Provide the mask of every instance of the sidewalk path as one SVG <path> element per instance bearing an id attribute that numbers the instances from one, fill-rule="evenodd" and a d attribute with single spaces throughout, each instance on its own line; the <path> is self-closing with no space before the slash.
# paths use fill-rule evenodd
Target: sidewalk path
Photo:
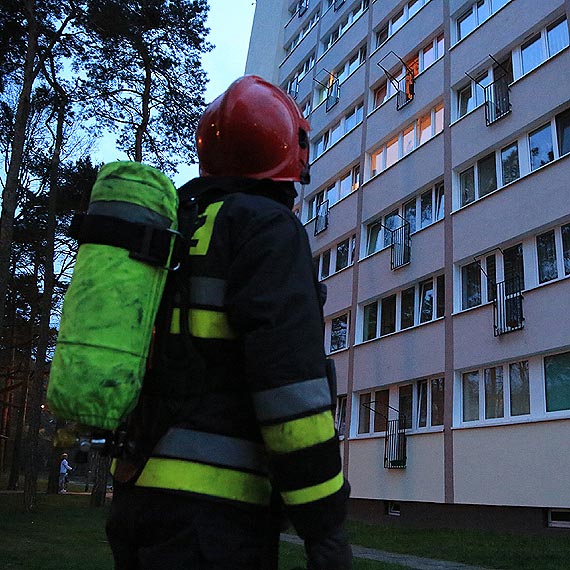
<path id="1" fill-rule="evenodd" d="M 487 570 L 483 568 L 460 563 L 424 558 L 406 554 L 394 553 L 353 545 L 352 548 L 354 557 L 401 565 L 416 570 Z M 295 535 L 281 534 L 281 540 L 292 543 L 302 545 L 303 541 Z"/>

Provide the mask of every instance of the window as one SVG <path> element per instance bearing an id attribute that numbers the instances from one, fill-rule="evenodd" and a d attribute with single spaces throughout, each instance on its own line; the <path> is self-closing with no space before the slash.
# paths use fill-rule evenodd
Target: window
<path id="1" fill-rule="evenodd" d="M 371 392 L 363 393 L 358 396 L 358 434 L 364 434 L 384 432 L 386 427 L 386 418 L 389 408 L 389 389 L 382 389 Z"/>
<path id="2" fill-rule="evenodd" d="M 358 50 L 358 52 L 351 57 L 338 67 L 332 74 L 338 79 L 339 83 L 343 83 L 360 65 L 366 61 L 366 57 L 367 49 L 366 44 Z"/>
<path id="3" fill-rule="evenodd" d="M 344 349 L 348 347 L 348 314 L 344 314 L 332 319 L 331 326 L 330 348 L 330 352 L 332 352 Z"/>
<path id="4" fill-rule="evenodd" d="M 539 283 L 543 283 L 557 278 L 558 274 L 555 239 L 555 234 L 554 229 L 545 233 L 538 235 L 536 239 L 538 261 Z"/>
<path id="5" fill-rule="evenodd" d="M 346 431 L 346 419 L 347 399 L 347 395 L 342 395 L 337 397 L 335 419 L 335 426 L 340 436 L 345 435 Z"/>
<path id="6" fill-rule="evenodd" d="M 387 32 L 389 28 L 389 35 L 396 33 L 399 29 L 403 27 L 405 23 L 417 13 L 423 6 L 429 2 L 429 0 L 410 0 L 399 10 L 394 14 L 386 26 L 386 40 L 388 36 Z M 380 46 L 380 43 L 376 44 Z"/>
<path id="7" fill-rule="evenodd" d="M 462 267 L 462 307 L 464 310 L 481 304 L 481 270 L 478 262 L 474 262 Z"/>
<path id="8" fill-rule="evenodd" d="M 568 46 L 569 42 L 568 26 L 565 18 L 547 28 L 547 48 L 548 56 L 552 57 L 563 49 Z"/>
<path id="9" fill-rule="evenodd" d="M 434 308 L 434 288 L 433 279 L 428 280 L 420 283 L 420 323 L 429 322 L 434 318 L 433 312 Z"/>
<path id="10" fill-rule="evenodd" d="M 506 281 L 505 294 L 510 295 L 520 292 L 525 287 L 523 264 L 523 253 L 522 244 L 518 244 L 495 253 L 490 254 L 480 261 L 475 261 L 463 266 L 461 270 L 462 310 L 495 300 L 496 295 L 496 285 L 498 281 Z"/>
<path id="11" fill-rule="evenodd" d="M 374 395 L 373 408 L 374 406 L 373 431 L 376 432 L 381 432 L 385 431 L 386 425 L 386 417 L 388 416 L 389 406 L 389 389 L 384 389 L 382 390 L 375 390 Z"/>
<path id="12" fill-rule="evenodd" d="M 495 158 L 495 152 L 481 159 L 477 163 L 459 174 L 460 198 L 460 205 L 464 206 L 484 196 L 497 189 L 497 180 Z"/>
<path id="13" fill-rule="evenodd" d="M 439 133 L 443 128 L 443 105 L 439 105 L 428 113 L 407 126 L 395 137 L 370 154 L 370 177 L 374 176 L 391 166 L 420 145 L 425 143 Z"/>
<path id="14" fill-rule="evenodd" d="M 348 112 L 340 121 L 336 123 L 327 131 L 313 141 L 312 149 L 313 151 L 313 160 L 315 160 L 320 156 L 331 146 L 337 142 L 345 135 L 361 123 L 363 119 L 363 104 L 359 104 Z"/>
<path id="15" fill-rule="evenodd" d="M 558 148 L 559 156 L 562 156 L 570 152 L 570 108 L 556 116 L 556 125 Z"/>
<path id="16" fill-rule="evenodd" d="M 376 32 L 376 48 L 377 48 L 387 40 L 389 36 L 388 29 L 388 24 L 386 24 L 386 25 Z"/>
<path id="17" fill-rule="evenodd" d="M 473 3 L 468 10 L 462 13 L 456 21 L 457 27 L 457 40 L 458 42 L 480 25 L 494 13 L 504 6 L 509 0 L 479 0 Z"/>
<path id="18" fill-rule="evenodd" d="M 475 180 L 474 167 L 471 167 L 461 173 L 459 177 L 460 183 L 460 194 L 461 206 L 467 205 L 475 200 Z"/>
<path id="19" fill-rule="evenodd" d="M 412 412 L 413 408 L 413 384 L 408 384 L 410 385 L 400 386 L 398 392 L 398 403 L 399 401 L 398 409 L 400 413 L 403 417 L 404 423 L 404 427 L 407 429 L 411 429 L 413 424 Z"/>
<path id="20" fill-rule="evenodd" d="M 444 415 L 444 378 L 438 378 L 436 379 L 418 381 L 416 385 L 416 414 L 414 424 L 416 428 L 426 428 L 432 426 L 436 426 L 443 425 Z"/>
<path id="21" fill-rule="evenodd" d="M 373 339 L 377 337 L 377 327 L 378 319 L 377 321 L 378 311 L 378 302 L 374 302 L 370 304 L 365 306 L 363 313 L 364 318 L 363 331 L 363 340 L 365 341 Z"/>
<path id="22" fill-rule="evenodd" d="M 367 226 L 366 255 L 370 255 L 384 247 L 392 245 L 392 235 L 391 231 L 400 227 L 405 219 L 410 225 L 410 234 L 444 218 L 444 187 L 442 182 L 437 185 L 422 193 L 411 200 L 403 204 L 388 214 L 381 220 L 375 221 Z M 419 212 L 420 217 L 416 218 Z"/>
<path id="23" fill-rule="evenodd" d="M 395 332 L 396 328 L 396 295 L 392 295 L 382 300 L 381 305 L 381 326 L 380 335 L 383 336 Z"/>
<path id="24" fill-rule="evenodd" d="M 360 395 L 359 400 L 359 413 L 358 430 L 358 434 L 369 433 L 371 424 L 370 419 L 370 415 L 371 393 L 367 392 Z"/>
<path id="25" fill-rule="evenodd" d="M 520 171 L 518 149 L 518 145 L 516 142 L 501 150 L 502 181 L 503 185 L 505 185 L 516 180 L 520 177 Z"/>
<path id="26" fill-rule="evenodd" d="M 505 419 L 530 414 L 529 370 L 528 361 L 524 361 L 508 363 L 466 372 L 462 374 L 461 380 L 462 386 L 462 422 Z"/>
<path id="27" fill-rule="evenodd" d="M 317 9 L 314 13 L 295 37 L 291 41 L 286 47 L 285 50 L 287 56 L 295 49 L 304 38 L 314 27 L 319 20 L 319 12 Z"/>
<path id="28" fill-rule="evenodd" d="M 369 0 L 361 0 L 343 19 L 338 26 L 337 26 L 326 36 L 322 42 L 322 47 L 323 53 L 329 49 L 348 29 L 368 8 L 369 4 Z"/>
<path id="29" fill-rule="evenodd" d="M 338 243 L 334 248 L 326 250 L 318 256 L 318 268 L 317 272 L 321 280 L 326 278 L 331 275 L 331 267 L 335 267 L 334 272 L 338 272 L 354 263 L 355 253 L 355 235 Z"/>
<path id="30" fill-rule="evenodd" d="M 495 160 L 495 154 L 493 153 L 477 162 L 478 178 L 478 192 L 480 197 L 484 196 L 497 189 L 497 182 Z"/>
<path id="31" fill-rule="evenodd" d="M 375 109 L 381 105 L 386 99 L 387 93 L 387 86 L 385 82 L 378 87 L 374 89 L 373 94 L 373 108 Z"/>
<path id="32" fill-rule="evenodd" d="M 436 278 L 430 278 L 378 301 L 371 302 L 363 306 L 362 340 L 367 341 L 378 337 L 378 322 L 380 322 L 380 337 L 388 334 L 422 324 L 444 316 L 445 294 L 444 290 L 445 286 L 444 276 L 440 275 Z M 397 324 L 396 318 L 397 310 L 399 310 L 399 319 Z"/>
<path id="33" fill-rule="evenodd" d="M 531 165 L 531 170 L 534 170 L 554 160 L 553 144 L 552 140 L 551 127 L 550 123 L 549 123 L 529 134 L 530 155 Z"/>
<path id="34" fill-rule="evenodd" d="M 548 509 L 548 526 L 554 528 L 570 528 L 570 510 L 566 509 Z"/>
<path id="35" fill-rule="evenodd" d="M 477 107 L 484 104 L 485 98 L 484 87 L 492 83 L 492 74 L 489 70 L 474 79 L 465 87 L 459 90 L 457 95 L 458 103 L 458 116 L 459 118 L 465 115 Z"/>
<path id="36" fill-rule="evenodd" d="M 527 360 L 509 364 L 510 403 L 512 416 L 526 415 L 530 413 L 530 400 L 529 377 L 529 365 Z"/>
<path id="37" fill-rule="evenodd" d="M 311 220 L 315 216 L 319 206 L 325 199 L 329 201 L 329 205 L 332 206 L 359 188 L 360 182 L 360 165 L 357 164 L 333 182 L 329 184 L 325 190 L 319 192 L 308 200 L 307 221 Z"/>
<path id="38" fill-rule="evenodd" d="M 347 267 L 353 263 L 354 259 L 355 239 L 355 235 L 350 238 L 348 238 L 339 243 L 336 248 L 336 266 L 335 271 L 339 271 Z"/>
<path id="39" fill-rule="evenodd" d="M 414 310 L 415 306 L 415 286 L 404 290 L 401 294 L 400 330 L 414 326 L 415 322 Z"/>
<path id="40" fill-rule="evenodd" d="M 545 357 L 544 362 L 545 387 L 546 395 L 546 411 L 551 412 L 565 410 L 570 410 L 570 352 L 567 352 L 559 354 Z"/>
<path id="41" fill-rule="evenodd" d="M 513 61 L 521 61 L 515 68 L 517 78 L 533 70 L 544 62 L 558 53 L 569 45 L 568 27 L 566 19 L 562 19 L 541 30 L 520 46 L 520 59 L 518 56 L 519 50 L 514 50 L 515 57 Z"/>

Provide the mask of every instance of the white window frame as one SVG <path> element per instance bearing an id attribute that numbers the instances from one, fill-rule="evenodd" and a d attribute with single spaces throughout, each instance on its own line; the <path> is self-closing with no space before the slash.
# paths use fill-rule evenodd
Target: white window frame
<path id="1" fill-rule="evenodd" d="M 528 358 L 520 358 L 496 364 L 491 364 L 467 369 L 459 372 L 457 376 L 459 399 L 459 405 L 457 409 L 457 414 L 459 421 L 459 425 L 464 426 L 512 423 L 531 418 L 533 411 L 532 401 L 533 395 L 531 373 L 531 363 Z M 527 362 L 528 369 L 529 399 L 529 414 L 511 415 L 511 406 L 510 373 L 510 365 L 522 362 Z M 495 418 L 486 418 L 485 385 L 485 369 L 502 368 L 503 394 L 503 416 Z M 464 420 L 464 393 L 463 380 L 465 374 L 478 373 L 478 418 L 473 420 Z"/>
<path id="2" fill-rule="evenodd" d="M 327 328 L 328 332 L 327 336 L 328 346 L 328 352 L 331 354 L 340 352 L 349 348 L 350 344 L 350 311 L 346 311 L 335 316 L 329 319 Z M 332 328 L 333 324 L 333 321 L 343 318 L 346 317 L 346 330 L 345 345 L 336 349 L 332 350 L 332 336 L 333 332 Z"/>
<path id="3" fill-rule="evenodd" d="M 541 60 L 536 66 L 525 72 L 523 71 L 522 48 L 528 41 L 528 40 L 519 45 L 512 51 L 513 67 L 513 77 L 515 81 L 531 73 L 537 69 L 542 65 L 566 49 L 568 49 L 569 43 L 559 51 L 551 54 L 549 53 L 548 38 L 547 39 L 548 30 L 563 22 L 567 22 L 566 17 L 562 16 L 562 17 L 557 18 L 545 26 L 535 32 L 532 37 L 540 35 Z"/>
<path id="4" fill-rule="evenodd" d="M 512 0 L 497 0 L 496 4 L 494 0 L 477 0 L 470 5 L 470 7 L 459 12 L 457 16 L 453 18 L 453 23 L 452 27 L 454 36 L 454 44 L 458 43 L 471 34 L 487 20 L 510 2 Z M 460 37 L 459 26 L 459 21 L 470 14 L 474 19 L 474 27 L 466 33 L 463 37 Z M 481 18 L 478 8 L 479 3 L 485 10 L 485 12 Z"/>
<path id="5" fill-rule="evenodd" d="M 344 34 L 364 13 L 369 7 L 370 0 L 359 0 L 338 25 L 325 35 L 325 39 L 321 41 L 321 55 L 327 52 Z"/>
<path id="6" fill-rule="evenodd" d="M 315 161 L 330 148 L 340 141 L 348 134 L 358 127 L 363 122 L 363 103 L 361 102 L 352 108 L 338 121 L 318 138 L 314 139 L 311 146 L 312 154 L 311 161 Z M 347 125 L 348 120 L 355 114 L 356 120 L 354 126 Z M 338 131 L 338 139 L 333 137 Z"/>
<path id="7" fill-rule="evenodd" d="M 367 172 L 367 181 L 380 174 L 388 168 L 392 167 L 420 146 L 428 142 L 441 132 L 436 130 L 436 116 L 438 112 L 443 111 L 443 102 L 430 109 L 431 119 L 431 135 L 427 140 L 420 144 L 419 133 L 419 121 L 428 114 L 425 114 L 407 125 L 394 136 L 389 137 L 384 143 L 366 154 Z M 403 149 L 403 140 L 404 132 L 411 127 L 413 127 L 415 135 L 414 140 L 414 148 L 410 151 L 404 154 Z M 388 144 L 393 142 L 397 137 L 398 141 L 398 157 L 395 162 L 387 166 L 387 148 Z M 375 163 L 375 158 L 382 155 L 381 164 L 376 164 Z M 371 168 L 375 164 L 376 168 Z"/>
<path id="8" fill-rule="evenodd" d="M 382 297 L 375 298 L 361 304 L 360 303 L 357 322 L 358 343 L 363 343 L 378 340 L 390 335 L 409 330 L 442 318 L 437 316 L 438 297 L 442 293 L 438 291 L 439 287 L 438 281 L 443 274 L 439 273 L 431 276 L 428 276 L 410 285 Z M 396 295 L 395 330 L 382 336 L 381 334 L 382 301 Z M 402 328 L 401 324 L 402 314 L 402 293 L 412 288 L 414 288 L 414 323 L 410 326 Z M 433 290 L 432 303 L 432 318 L 421 323 L 422 285 L 429 280 L 432 281 Z M 364 340 L 365 309 L 375 303 L 377 304 L 376 311 L 376 336 L 369 339 Z M 443 284 L 444 289 L 443 294 L 445 296 L 445 281 Z"/>

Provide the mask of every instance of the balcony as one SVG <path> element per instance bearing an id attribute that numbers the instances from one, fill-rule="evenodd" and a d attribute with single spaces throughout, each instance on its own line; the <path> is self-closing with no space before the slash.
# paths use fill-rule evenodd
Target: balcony
<path id="1" fill-rule="evenodd" d="M 494 336 L 500 336 L 515 331 L 523 329 L 524 325 L 522 285 L 520 276 L 516 275 L 509 279 L 496 284 L 496 295 L 493 301 L 494 331 Z"/>
<path id="2" fill-rule="evenodd" d="M 335 12 L 339 10 L 342 5 L 344 4 L 345 0 L 334 0 L 334 10 Z"/>
<path id="3" fill-rule="evenodd" d="M 373 401 L 368 405 L 363 403 L 362 407 L 366 408 L 372 411 L 374 415 L 380 415 L 385 420 L 384 469 L 406 469 L 407 463 L 406 416 L 397 409 L 384 402 L 377 401 Z"/>
<path id="4" fill-rule="evenodd" d="M 488 126 L 496 122 L 510 113 L 512 107 L 509 94 L 510 89 L 507 77 L 501 77 L 489 85 L 484 87 L 485 107 L 485 113 L 486 125 Z"/>
<path id="5" fill-rule="evenodd" d="M 332 80 L 327 89 L 326 102 L 326 110 L 327 112 L 333 108 L 340 100 L 340 87 L 338 79 L 332 75 L 331 76 Z"/>
<path id="6" fill-rule="evenodd" d="M 314 234 L 316 236 L 324 231 L 328 228 L 329 218 L 329 200 L 324 200 L 319 206 L 317 211 L 315 223 Z"/>
<path id="7" fill-rule="evenodd" d="M 391 270 L 395 270 L 409 264 L 411 259 L 411 248 L 410 223 L 406 220 L 402 218 L 403 222 L 401 226 L 391 231 Z"/>

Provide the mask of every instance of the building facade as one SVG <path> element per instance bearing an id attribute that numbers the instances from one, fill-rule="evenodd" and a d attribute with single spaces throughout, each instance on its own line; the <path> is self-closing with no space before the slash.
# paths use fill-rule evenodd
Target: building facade
<path id="1" fill-rule="evenodd" d="M 336 363 L 339 393 L 337 418 L 346 472 L 352 486 L 352 507 L 357 515 L 399 523 L 430 520 L 432 525 L 472 525 L 536 530 L 570 527 L 570 194 L 570 0 L 258 0 L 246 69 L 276 83 L 293 96 L 311 123 L 311 184 L 300 187 L 296 210 L 310 237 L 319 279 L 327 285 L 326 348 Z"/>

